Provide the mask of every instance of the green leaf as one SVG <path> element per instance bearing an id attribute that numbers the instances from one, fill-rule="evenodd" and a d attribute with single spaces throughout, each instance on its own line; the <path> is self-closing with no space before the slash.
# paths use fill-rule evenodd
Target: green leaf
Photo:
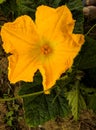
<path id="1" fill-rule="evenodd" d="M 13 116 L 14 112 L 12 111 L 8 111 L 10 112 L 7 112 L 6 116 L 7 118 Z"/>
<path id="2" fill-rule="evenodd" d="M 77 81 L 75 85 L 76 87 L 76 89 L 72 90 L 69 92 L 68 92 L 66 96 L 68 101 L 69 101 L 69 105 L 71 106 L 72 115 L 73 115 L 75 120 L 78 120 L 79 116 L 79 114 L 80 110 L 85 109 L 86 109 L 86 104 L 83 97 L 82 96 L 79 90 L 79 85 Z"/>
<path id="3" fill-rule="evenodd" d="M 13 124 L 12 125 L 12 120 L 10 119 L 6 122 L 8 126 L 12 126 Z"/>
<path id="4" fill-rule="evenodd" d="M 77 68 L 82 70 L 83 69 L 95 68 L 96 66 L 96 40 L 92 39 L 89 37 L 85 37 L 85 42 L 81 49 L 81 50 L 78 56 L 75 58 L 73 66 L 75 66 Z"/>
<path id="5" fill-rule="evenodd" d="M 26 122 L 30 127 L 37 126 L 44 123 L 49 120 L 56 118 L 57 116 L 64 117 L 69 113 L 69 110 L 68 103 L 65 97 L 64 96 L 64 91 L 61 91 L 58 86 L 54 86 L 57 87 L 50 92 L 52 93 L 48 95 L 42 94 L 34 96 L 32 96 L 24 98 L 24 102 L 25 118 Z M 19 95 L 32 93 L 40 91 L 42 91 L 42 87 L 41 82 L 42 82 L 42 78 L 40 79 L 41 76 L 38 74 L 36 74 L 34 78 L 34 82 L 30 83 L 24 83 L 23 81 L 22 86 L 22 87 L 19 93 Z"/>
<path id="6" fill-rule="evenodd" d="M 49 0 L 47 0 L 49 4 L 48 5 L 55 8 L 58 7 L 61 1 L 62 0 L 50 0 L 50 3 Z"/>
<path id="7" fill-rule="evenodd" d="M 42 124 L 48 121 L 57 117 L 57 116 L 64 117 L 68 114 L 68 109 L 67 105 L 68 106 L 65 98 L 64 95 L 61 95 L 60 97 L 60 95 L 56 97 L 55 102 L 54 99 L 56 95 L 56 93 L 52 93 L 49 95 L 44 95 L 44 94 L 34 97 L 32 97 L 24 99 L 24 105 L 25 113 L 25 117 L 26 121 L 29 126 L 39 126 L 37 125 Z"/>

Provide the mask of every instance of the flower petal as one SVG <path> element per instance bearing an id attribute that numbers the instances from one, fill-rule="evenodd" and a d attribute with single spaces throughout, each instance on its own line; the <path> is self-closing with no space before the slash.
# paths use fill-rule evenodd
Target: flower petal
<path id="1" fill-rule="evenodd" d="M 1 29 L 1 33 L 2 39 L 4 43 L 3 44 L 4 50 L 5 48 L 6 52 L 10 52 L 13 50 L 11 49 L 15 49 L 20 53 L 24 52 L 29 49 L 26 48 L 31 48 L 29 47 L 33 45 L 31 44 L 35 44 L 37 43 L 39 39 L 38 35 L 36 31 L 36 28 L 34 23 L 30 17 L 26 15 L 22 16 L 21 16 L 17 18 L 14 22 L 9 22 L 4 24 L 4 25 Z"/>
<path id="2" fill-rule="evenodd" d="M 48 95 L 49 91 L 45 91 L 52 87 L 60 76 L 63 73 L 72 66 L 74 58 L 75 58 L 79 51 L 81 47 L 81 46 L 84 42 L 84 36 L 80 34 L 72 34 L 74 27 L 74 23 L 76 22 L 72 19 L 72 15 L 70 11 L 67 7 L 68 6 L 62 6 L 55 9 L 47 6 L 41 6 L 37 8 L 36 17 L 36 27 L 35 25 L 29 16 L 22 16 L 18 18 L 12 23 L 8 23 L 3 26 L 1 32 L 2 39 L 4 43 L 3 46 L 6 51 L 12 53 L 12 55 L 8 57 L 9 61 L 9 74 L 8 74 L 10 82 L 14 83 L 20 80 L 28 81 L 32 81 L 33 80 L 33 76 L 37 69 L 39 69 L 42 75 L 43 79 L 43 84 L 46 95 L 47 93 Z M 47 46 L 43 46 L 46 45 L 47 43 Z M 50 51 L 47 50 L 52 50 Z"/>
<path id="3" fill-rule="evenodd" d="M 13 22 L 5 23 L 1 30 L 1 34 L 3 42 L 4 42 L 3 45 L 4 48 L 7 53 L 11 53 L 12 55 L 8 57 L 9 61 L 9 69 L 8 76 L 11 83 L 14 83 L 21 80 L 28 81 L 32 81 L 33 76 L 38 67 L 37 67 L 39 63 L 37 62 L 39 61 L 38 58 L 39 54 L 38 49 L 38 44 L 39 38 L 35 28 L 35 25 L 32 20 L 29 16 L 27 16 L 25 15 L 18 18 Z"/>
<path id="4" fill-rule="evenodd" d="M 39 6 L 37 9 L 36 13 L 36 17 L 35 21 L 37 26 L 38 31 L 41 36 L 44 35 L 46 36 L 44 37 L 48 36 L 46 37 L 50 37 L 50 36 L 53 32 L 54 28 L 55 30 L 54 26 L 56 25 L 56 21 L 58 21 L 54 19 L 58 19 L 55 17 L 57 17 L 56 12 L 57 11 L 53 8 L 47 6 L 41 5 L 43 6 Z"/>
<path id="5" fill-rule="evenodd" d="M 44 89 L 46 94 L 50 93 L 50 91 L 45 91 L 51 88 L 55 83 L 58 78 L 59 80 L 60 75 L 70 68 L 72 65 L 75 57 L 76 57 L 80 50 L 82 45 L 84 42 L 84 36 L 81 34 L 71 34 L 73 35 L 68 35 L 66 38 L 62 36 L 60 37 L 62 38 L 58 37 L 54 40 L 57 40 L 51 43 L 52 44 L 51 46 L 53 49 L 53 54 L 52 54 L 48 57 L 46 57 L 44 61 L 44 58 L 42 62 L 42 66 L 43 67 L 39 68 L 41 73 L 43 77 L 43 83 Z"/>
<path id="6" fill-rule="evenodd" d="M 42 67 L 39 68 L 40 71 L 43 77 L 43 84 L 46 95 L 47 93 L 48 95 L 49 91 L 45 91 L 51 88 L 55 83 L 56 81 L 60 76 L 63 73 L 72 66 L 74 59 L 80 50 L 81 47 L 84 42 L 84 36 L 81 34 L 72 34 L 74 28 L 75 20 L 73 20 L 72 15 L 70 11 L 67 7 L 68 6 L 64 5 L 55 9 L 50 7 L 44 6 L 42 6 L 38 7 L 36 14 L 36 21 L 37 29 L 39 30 L 39 34 L 46 39 L 47 39 L 50 41 L 50 45 L 52 48 L 53 52 L 54 53 L 49 56 L 45 58 L 45 60 L 43 59 L 42 63 Z"/>
<path id="7" fill-rule="evenodd" d="M 16 52 L 16 54 L 14 53 L 13 55 L 9 56 L 8 61 L 9 59 L 9 65 L 8 70 L 9 68 L 8 77 L 11 83 L 15 83 L 22 80 L 28 82 L 34 81 L 33 80 L 33 78 L 34 74 L 38 68 L 38 60 L 35 58 L 32 57 L 28 58 L 30 57 L 26 55 L 22 56 L 24 55 L 19 56 Z"/>
<path id="8" fill-rule="evenodd" d="M 71 33 L 72 33 L 74 28 L 75 22 L 76 21 L 72 18 L 72 14 L 68 7 L 65 5 L 62 6 L 57 8 L 56 7 L 56 11 L 58 15 L 59 20 L 58 21 L 58 25 L 62 31 L 66 31 L 66 28 L 68 32 Z"/>
<path id="9" fill-rule="evenodd" d="M 56 50 L 56 53 L 52 56 L 51 57 L 46 59 L 44 63 L 43 63 L 41 68 L 39 68 L 40 71 L 42 75 L 43 79 L 43 85 L 45 93 L 48 94 L 50 93 L 50 90 L 48 90 L 48 89 L 52 88 L 53 85 L 55 85 L 57 79 L 59 79 L 60 75 L 68 69 L 70 65 L 71 66 L 72 65 L 72 61 L 70 61 L 70 57 L 68 56 L 66 56 L 66 52 L 63 51 L 64 49 L 65 48 L 61 49 L 61 46 L 59 49 L 61 50 Z M 45 91 L 47 90 L 49 91 Z"/>
<path id="10" fill-rule="evenodd" d="M 72 15 L 70 11 L 67 7 L 66 5 L 59 7 L 55 9 L 47 6 L 42 6 L 44 5 L 40 6 L 37 8 L 36 15 L 36 23 L 38 30 L 41 35 L 45 37 L 46 37 L 47 35 L 48 39 L 56 32 L 57 32 L 57 30 L 67 31 L 66 30 L 66 29 L 70 32 L 72 33 L 74 26 L 75 22 L 76 21 L 72 19 Z M 67 25 L 67 29 L 66 27 Z"/>

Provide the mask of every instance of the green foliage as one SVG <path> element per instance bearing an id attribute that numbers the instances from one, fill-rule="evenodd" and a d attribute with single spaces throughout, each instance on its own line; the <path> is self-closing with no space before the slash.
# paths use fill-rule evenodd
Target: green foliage
<path id="1" fill-rule="evenodd" d="M 17 7 L 16 0 L 6 0 L 6 2 L 5 2 L 0 5 L 0 9 L 2 13 L 7 19 L 9 21 L 13 21 L 18 15 L 17 11 Z"/>
<path id="2" fill-rule="evenodd" d="M 83 8 L 81 0 L 76 0 L 72 1 L 74 0 L 69 0 L 69 2 L 67 4 L 71 11 L 72 11 L 73 15 L 73 16 L 76 21 L 74 32 L 77 33 L 83 33 L 83 25 L 84 19 L 82 9 L 83 11 Z"/>
<path id="3" fill-rule="evenodd" d="M 51 6 L 55 8 L 59 6 L 60 2 L 62 2 L 62 0 L 50 0 L 50 3 L 49 0 L 46 0 L 49 2 L 49 6 Z"/>
<path id="4" fill-rule="evenodd" d="M 38 2 L 34 2 L 34 0 L 30 1 L 32 0 L 26 0 L 28 1 L 24 0 L 17 0 L 16 2 L 18 10 L 18 15 L 23 15 L 24 14 L 29 15 L 34 19 L 35 16 L 34 16 L 36 8 Z"/>
<path id="5" fill-rule="evenodd" d="M 14 112 L 12 111 L 8 111 L 10 112 L 7 112 L 5 119 L 6 122 L 8 126 L 12 126 L 13 124 L 14 117 L 13 119 Z"/>
<path id="6" fill-rule="evenodd" d="M 96 111 L 96 88 L 91 87 L 93 86 L 87 87 L 83 84 L 81 87 L 81 90 L 84 97 L 85 97 L 87 108 L 93 110 L 95 113 Z"/>
<path id="7" fill-rule="evenodd" d="M 19 119 L 22 119 L 20 115 L 19 114 L 20 105 L 18 104 L 14 101 L 11 101 L 6 103 L 7 107 L 7 111 L 5 116 L 4 119 L 4 123 L 5 121 L 7 125 L 11 127 L 11 128 L 15 130 L 17 128 L 18 130 L 18 126 L 16 126 L 17 122 L 21 120 Z"/>
<path id="8" fill-rule="evenodd" d="M 84 45 L 83 45 L 81 50 L 79 54 L 75 59 L 74 64 L 75 67 L 81 70 L 86 69 L 88 69 L 96 67 L 96 43 L 95 45 L 96 41 L 96 40 L 92 39 L 87 36 L 85 37 L 85 41 Z"/>
<path id="9" fill-rule="evenodd" d="M 66 94 L 66 96 L 69 102 L 69 104 L 71 107 L 72 115 L 73 115 L 75 120 L 78 120 L 79 116 L 80 110 L 86 109 L 86 104 L 82 95 L 81 94 L 79 88 L 80 90 L 80 86 L 79 81 L 76 81 L 75 84 L 75 89 L 70 91 Z M 72 88 L 74 88 L 73 86 Z"/>
<path id="10" fill-rule="evenodd" d="M 42 94 L 38 95 L 24 98 L 24 103 L 25 117 L 27 124 L 32 127 L 35 126 L 37 126 L 44 123 L 49 120 L 56 118 L 57 116 L 64 117 L 69 114 L 69 109 L 67 101 L 65 97 L 64 96 L 64 91 L 61 92 L 60 88 L 59 90 L 59 86 L 55 86 L 56 88 L 50 92 L 52 93 L 48 95 Z M 37 92 L 42 90 L 42 84 L 41 86 L 42 79 L 40 79 L 41 75 L 37 73 L 34 78 L 34 82 L 32 83 L 24 83 L 23 81 L 22 86 L 22 87 L 19 93 L 20 95 L 25 94 L 27 94 Z"/>
<path id="11" fill-rule="evenodd" d="M 81 0 L 76 0 L 72 1 L 74 0 L 69 0 L 68 3 L 69 8 L 73 11 L 74 10 L 80 10 L 80 12 L 83 8 Z"/>

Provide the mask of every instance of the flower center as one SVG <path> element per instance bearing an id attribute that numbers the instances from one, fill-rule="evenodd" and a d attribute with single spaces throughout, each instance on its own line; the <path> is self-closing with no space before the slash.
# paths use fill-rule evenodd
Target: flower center
<path id="1" fill-rule="evenodd" d="M 41 47 L 41 52 L 45 55 L 47 55 L 52 52 L 52 50 L 49 45 L 45 44 Z"/>

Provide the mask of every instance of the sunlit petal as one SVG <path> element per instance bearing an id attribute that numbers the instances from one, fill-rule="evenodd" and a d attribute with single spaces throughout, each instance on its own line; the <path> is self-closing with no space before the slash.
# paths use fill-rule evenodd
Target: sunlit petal
<path id="1" fill-rule="evenodd" d="M 1 32 L 3 42 L 4 40 L 3 46 L 7 53 L 10 52 L 12 55 L 8 57 L 9 61 L 9 71 L 8 75 L 10 82 L 14 83 L 20 80 L 28 81 L 32 81 L 33 76 L 35 71 L 37 70 L 38 60 L 37 61 L 39 53 L 38 50 L 38 43 L 37 45 L 39 38 L 38 40 L 38 35 L 35 29 L 35 25 L 31 19 L 30 17 L 25 15 L 18 18 L 12 23 L 10 22 L 3 25 Z"/>
<path id="2" fill-rule="evenodd" d="M 67 40 L 63 37 L 61 38 L 61 42 L 60 40 L 60 36 L 58 40 L 57 38 L 57 41 L 55 41 L 55 43 L 51 44 L 54 46 L 51 46 L 53 50 L 52 54 L 50 56 L 44 57 L 46 58 L 42 60 L 42 68 L 41 66 L 40 71 L 43 77 L 43 84 L 45 92 L 46 93 L 48 94 L 50 91 L 45 91 L 51 88 L 56 82 L 57 79 L 59 79 L 60 75 L 71 67 L 73 63 L 74 59 L 80 50 L 81 47 L 84 42 L 84 36 L 78 34 L 75 41 L 73 37 L 71 37 L 71 36 L 67 38 Z"/>
<path id="3" fill-rule="evenodd" d="M 32 44 L 36 44 L 37 43 L 39 39 L 37 38 L 39 38 L 37 33 L 36 28 L 34 23 L 30 17 L 26 15 L 19 17 L 13 22 L 11 22 L 5 23 L 1 30 L 2 39 L 4 42 L 3 46 L 6 51 L 6 52 L 10 52 L 12 49 L 16 49 L 18 52 L 18 53 L 22 53 L 23 51 L 23 53 L 29 50 L 32 45 Z"/>
<path id="4" fill-rule="evenodd" d="M 39 7 L 38 6 L 36 13 L 36 24 L 40 34 L 43 36 L 47 38 L 48 36 L 48 38 L 52 37 L 53 34 L 59 30 L 64 31 L 62 32 L 66 32 L 67 31 L 72 33 L 74 27 L 75 21 L 74 19 L 73 21 L 72 15 L 70 11 L 67 7 L 66 5 L 59 7 L 55 9 L 47 6 L 43 6 L 43 5 Z M 59 36 L 59 33 L 58 34 Z"/>
<path id="5" fill-rule="evenodd" d="M 20 55 L 22 56 L 18 56 L 18 55 L 14 53 L 13 55 L 9 56 L 8 60 L 9 58 L 9 65 L 8 69 L 9 69 L 8 77 L 11 83 L 17 83 L 15 82 L 20 81 L 24 80 L 22 81 L 32 82 L 33 80 L 34 73 L 35 73 L 38 68 L 37 69 L 38 65 L 38 59 L 31 57 L 33 58 L 29 58 L 26 54 L 26 56 Z"/>
<path id="6" fill-rule="evenodd" d="M 42 36 L 47 37 L 45 38 L 50 38 L 51 34 L 52 36 L 53 31 L 55 28 L 55 26 L 57 22 L 58 18 L 57 19 L 57 14 L 55 9 L 47 6 L 41 5 L 43 6 L 39 6 L 37 9 L 36 14 L 36 20 L 35 20 L 39 34 Z"/>

